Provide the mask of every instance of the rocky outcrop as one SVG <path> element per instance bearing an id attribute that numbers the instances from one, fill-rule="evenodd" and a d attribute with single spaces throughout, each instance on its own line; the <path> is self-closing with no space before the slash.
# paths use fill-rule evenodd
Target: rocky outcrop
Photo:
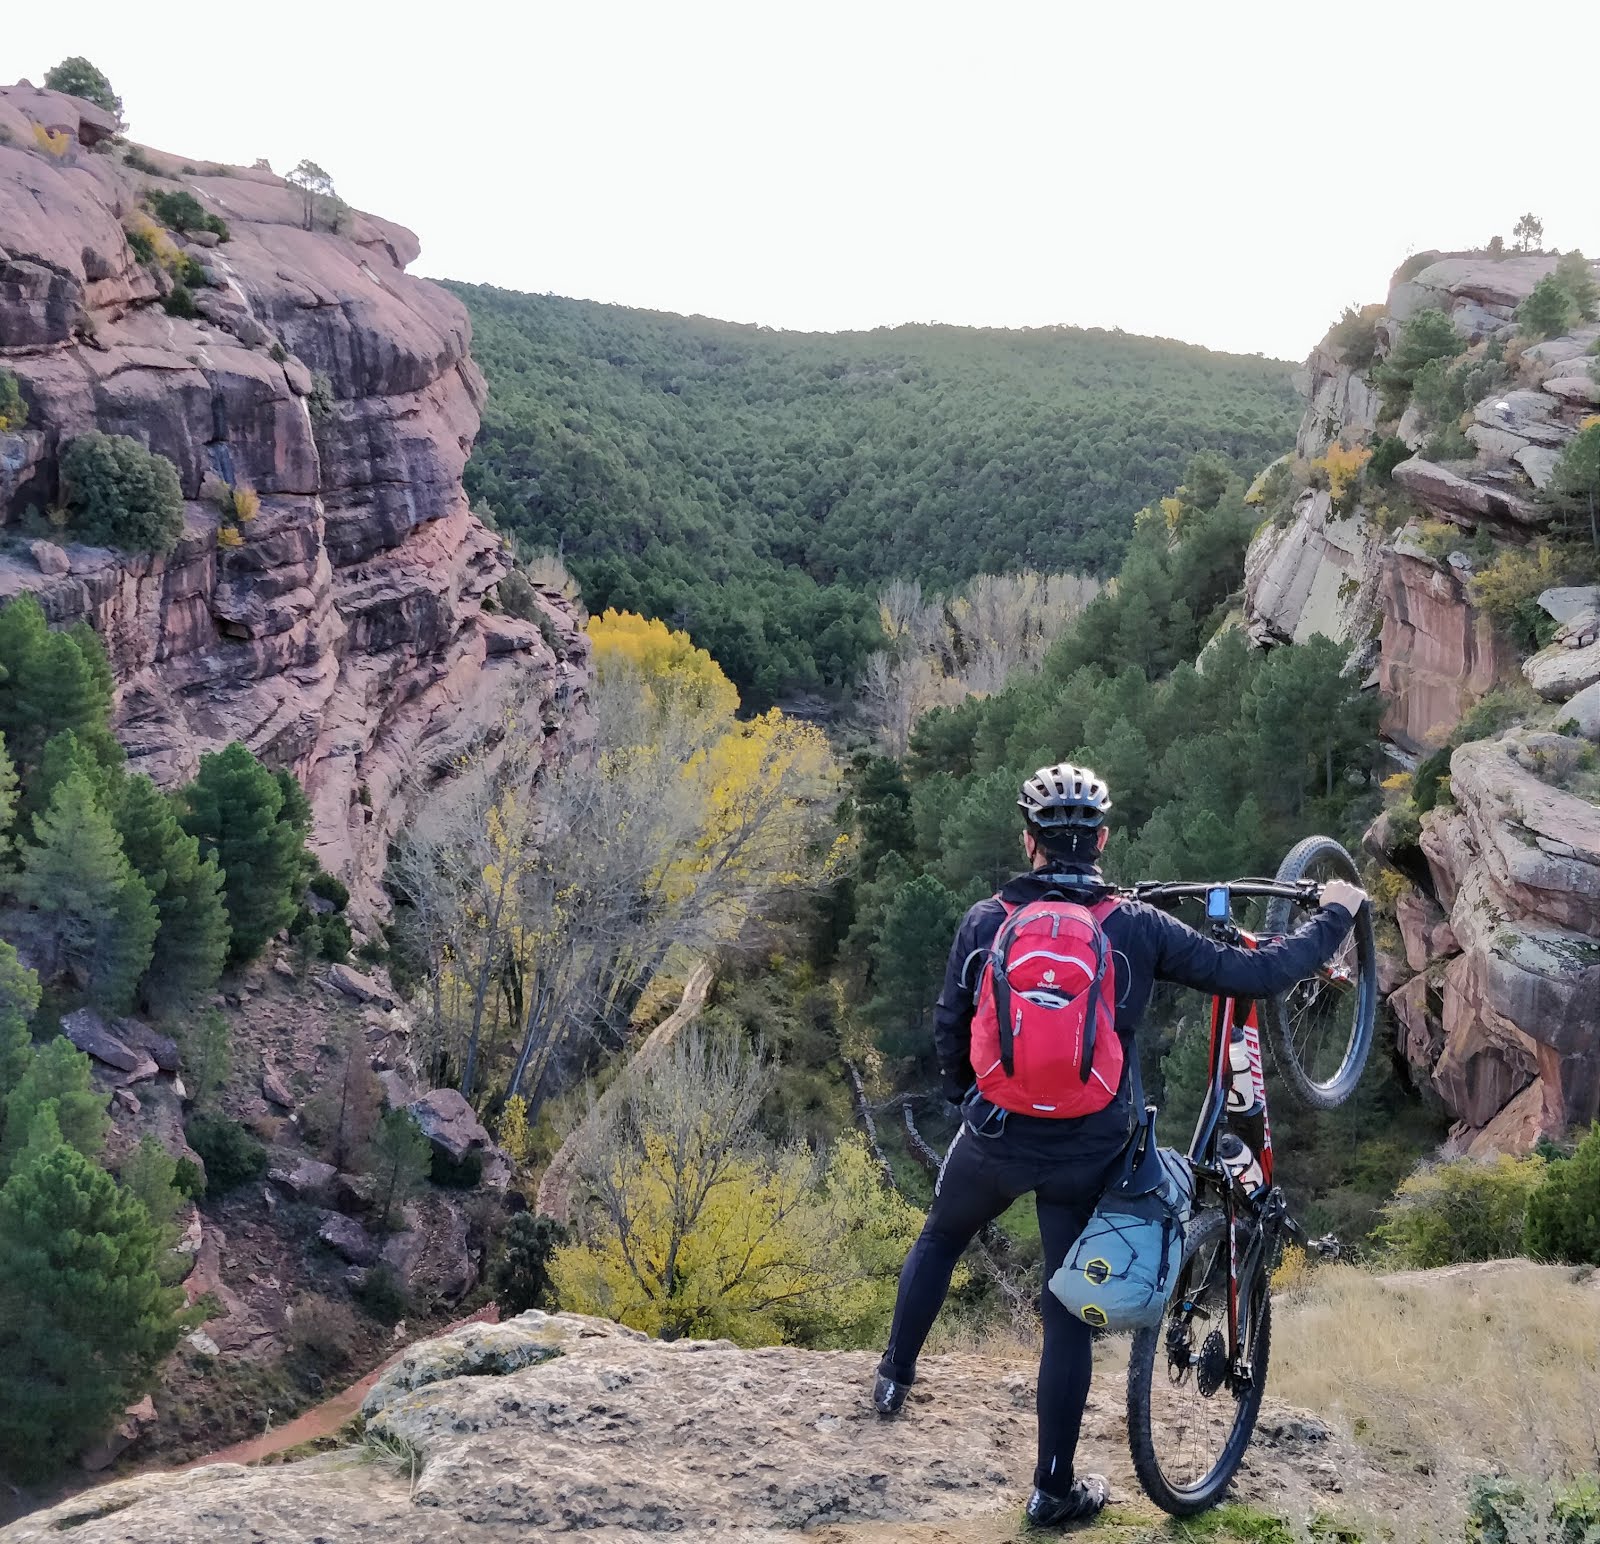
<path id="1" fill-rule="evenodd" d="M 1260 642 L 1303 642 L 1318 633 L 1342 642 L 1363 639 L 1370 631 L 1376 613 L 1379 536 L 1362 515 L 1337 517 L 1326 490 L 1308 490 L 1297 502 L 1290 523 L 1281 527 L 1269 522 L 1254 536 L 1245 558 L 1245 584 L 1252 634 Z"/>
<path id="2" fill-rule="evenodd" d="M 1471 742 L 1453 752 L 1450 770 L 1453 803 L 1425 816 L 1421 841 L 1434 893 L 1404 895 L 1397 909 L 1409 968 L 1419 973 L 1391 996 L 1407 1055 L 1458 1118 L 1457 1141 L 1475 1150 L 1528 1151 L 1542 1136 L 1557 1136 L 1600 1115 L 1600 814 L 1593 802 L 1561 786 L 1585 760 L 1581 741 L 1522 729 L 1494 741 Z"/>
<path id="3" fill-rule="evenodd" d="M 159 155 L 160 176 L 136 170 L 97 136 L 84 103 L 18 86 L 0 94 L 0 345 L 5 364 L 18 378 L 31 412 L 23 433 L 0 436 L 0 520 L 18 522 L 55 504 L 60 447 L 89 429 L 130 435 L 175 463 L 187 504 L 185 535 L 165 559 L 83 548 L 62 536 L 0 557 L 0 599 L 33 590 L 57 625 L 87 618 L 106 641 L 117 680 L 116 728 L 134 767 L 169 785 L 193 774 L 200 753 L 239 738 L 271 764 L 295 769 L 311 796 L 319 857 L 351 882 L 359 909 L 372 911 L 387 844 L 418 791 L 445 775 L 462 751 L 501 735 L 509 717 L 557 727 L 581 703 L 586 657 L 580 617 L 556 595 L 539 597 L 549 627 L 519 632 L 513 646 L 485 621 L 484 603 L 507 568 L 500 541 L 471 514 L 460 482 L 484 390 L 468 354 L 467 317 L 452 296 L 404 273 L 418 246 L 403 228 L 353 211 L 334 229 L 305 230 L 302 195 L 266 170 L 187 169 Z M 169 315 L 159 303 L 174 283 L 160 263 L 143 263 L 127 241 L 148 190 L 186 191 L 230 227 L 221 245 L 167 234 L 207 281 L 193 292 L 198 316 Z M 220 545 L 215 492 L 226 484 L 255 490 L 261 511 Z M 62 157 L 35 148 L 34 123 L 76 122 Z M 563 737 L 542 738 L 556 755 Z"/>
<path id="4" fill-rule="evenodd" d="M 993 1351 L 926 1358 L 905 1419 L 883 1422 L 869 1405 L 873 1353 L 738 1348 L 725 1341 L 657 1342 L 602 1320 L 534 1312 L 498 1326 L 472 1326 L 411 1350 L 382 1376 L 367 1398 L 370 1449 L 257 1468 L 230 1463 L 123 1479 L 0 1530 L 4 1544 L 42 1544 L 70 1526 L 82 1544 L 222 1544 L 382 1538 L 398 1543 L 571 1537 L 608 1544 L 651 1534 L 689 1540 L 927 1541 L 1010 1539 L 1019 1518 L 1034 1444 L 1034 1375 L 1022 1356 Z M 1366 1499 L 1391 1492 L 1357 1449 L 1315 1417 L 1277 1405 L 1268 1397 L 1248 1462 L 1235 1481 L 1236 1498 L 1294 1516 L 1337 1512 L 1340 1491 Z M 1082 1451 L 1107 1474 L 1118 1502 L 1138 1495 L 1128 1455 L 1122 1379 L 1107 1367 L 1088 1401 Z"/>
<path id="5" fill-rule="evenodd" d="M 1488 620 L 1470 602 L 1463 572 L 1436 561 L 1403 539 L 1382 550 L 1378 587 L 1382 618 L 1377 682 L 1384 695 L 1382 733 L 1412 754 L 1425 753 L 1449 732 L 1476 701 L 1511 675 L 1515 662 Z"/>

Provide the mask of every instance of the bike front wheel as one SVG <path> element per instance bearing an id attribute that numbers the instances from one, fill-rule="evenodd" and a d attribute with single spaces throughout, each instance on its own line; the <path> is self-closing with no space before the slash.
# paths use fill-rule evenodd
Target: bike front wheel
<path id="1" fill-rule="evenodd" d="M 1130 1352 L 1127 1397 L 1130 1448 L 1136 1474 L 1149 1499 L 1172 1516 L 1186 1518 L 1220 1502 L 1249 1445 L 1262 1400 L 1270 1347 L 1271 1309 L 1266 1258 L 1260 1260 L 1241 1304 L 1244 1320 L 1243 1368 L 1230 1363 L 1228 1349 L 1229 1242 L 1225 1215 L 1208 1209 L 1191 1222 L 1174 1293 L 1161 1324 L 1135 1333 Z M 1240 1255 L 1245 1256 L 1257 1223 L 1240 1218 Z"/>
<path id="2" fill-rule="evenodd" d="M 1337 954 L 1321 969 L 1265 1003 L 1267 1024 L 1277 1063 L 1302 1101 L 1317 1109 L 1330 1110 L 1346 1102 L 1360 1081 L 1371 1048 L 1378 996 L 1375 940 L 1370 903 L 1363 905 Z M 1277 880 L 1286 884 L 1339 879 L 1360 883 L 1356 864 L 1343 846 L 1329 837 L 1312 835 L 1295 846 L 1278 869 Z M 1266 933 L 1288 935 L 1316 909 L 1281 896 L 1272 900 L 1265 915 Z"/>

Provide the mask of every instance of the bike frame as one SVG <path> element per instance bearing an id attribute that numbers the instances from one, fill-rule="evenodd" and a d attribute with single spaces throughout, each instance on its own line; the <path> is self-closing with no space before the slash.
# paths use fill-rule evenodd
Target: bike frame
<path id="1" fill-rule="evenodd" d="M 1282 1192 L 1273 1182 L 1274 1164 L 1257 1003 L 1219 995 L 1212 998 L 1208 1088 L 1187 1154 L 1198 1187 L 1208 1185 L 1219 1191 L 1228 1233 L 1228 1354 L 1233 1376 L 1247 1381 L 1253 1374 L 1245 1353 L 1249 1331 L 1247 1299 L 1241 1313 L 1241 1283 L 1253 1283 L 1283 1228 L 1293 1228 Z M 1248 1055 L 1254 1098 L 1261 1108 L 1262 1140 L 1255 1156 L 1262 1166 L 1263 1184 L 1250 1196 L 1221 1163 L 1216 1149 L 1226 1113 L 1227 1090 L 1231 1072 L 1229 1049 L 1235 1024 L 1240 1027 Z M 1137 886 L 1133 894 L 1146 901 L 1208 897 L 1223 888 L 1229 895 L 1228 915 L 1211 920 L 1211 931 L 1222 942 L 1254 949 L 1263 940 L 1234 926 L 1231 914 L 1232 897 L 1283 897 L 1307 900 L 1309 887 L 1264 880 L 1244 880 L 1229 886 L 1166 884 Z M 1257 1223 L 1244 1260 L 1240 1259 L 1238 1222 L 1244 1207 Z"/>

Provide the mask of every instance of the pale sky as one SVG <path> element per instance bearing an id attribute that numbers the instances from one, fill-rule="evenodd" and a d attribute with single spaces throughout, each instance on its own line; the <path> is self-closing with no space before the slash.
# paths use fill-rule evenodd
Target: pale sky
<path id="1" fill-rule="evenodd" d="M 1211 0 L 1030 4 L 806 0 L 389 4 L 299 0 L 149 13 L 117 0 L 72 3 L 7 7 L 0 77 L 35 80 L 64 55 L 87 54 L 123 94 L 133 138 L 198 159 L 322 163 L 348 201 L 417 230 L 421 273 L 792 328 L 839 329 L 918 321 L 1015 326 L 1066 323 L 1169 336 L 1226 349 L 1302 358 L 1346 302 L 1381 299 L 1388 274 L 1413 249 L 1478 245 L 1529 209 L 1544 218 L 1547 244 L 1600 256 L 1600 211 L 1591 156 L 1598 114 L 1588 78 L 1600 53 L 1600 3 L 1556 0 L 1519 10 L 1473 0 L 1349 0 L 1339 5 Z"/>

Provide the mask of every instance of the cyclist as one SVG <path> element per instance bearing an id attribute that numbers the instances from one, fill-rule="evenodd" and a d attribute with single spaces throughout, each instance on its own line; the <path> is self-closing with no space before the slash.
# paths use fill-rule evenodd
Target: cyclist
<path id="1" fill-rule="evenodd" d="M 1130 1134 L 1134 1114 L 1126 1080 L 1099 1112 L 1065 1119 L 1002 1110 L 978 1092 L 970 1052 L 983 961 L 1011 908 L 1048 898 L 1098 907 L 1112 896 L 1099 868 L 1112 803 L 1106 783 L 1089 769 L 1062 764 L 1042 768 L 1024 783 L 1017 802 L 1023 813 L 1022 848 L 1032 868 L 968 911 L 954 940 L 934 1017 L 934 1039 L 947 1098 L 961 1105 L 962 1123 L 945 1156 L 926 1223 L 903 1268 L 890 1334 L 874 1387 L 874 1407 L 885 1418 L 900 1412 L 915 1377 L 918 1355 L 947 1292 L 955 1263 L 978 1231 L 1024 1193 L 1035 1193 L 1047 1283 L 1089 1217 Z M 1124 899 L 1097 916 L 1116 971 L 1115 1030 L 1131 1062 L 1134 1036 L 1157 980 L 1250 999 L 1271 996 L 1312 974 L 1338 950 L 1366 896 L 1356 885 L 1336 880 L 1321 887 L 1321 909 L 1293 934 L 1253 950 L 1218 943 L 1150 905 Z M 1087 1520 L 1103 1509 L 1109 1493 L 1103 1476 L 1074 1472 L 1074 1457 L 1091 1377 L 1091 1330 L 1045 1291 L 1042 1297 L 1043 1345 L 1037 1391 L 1038 1459 L 1026 1516 L 1037 1527 Z"/>

